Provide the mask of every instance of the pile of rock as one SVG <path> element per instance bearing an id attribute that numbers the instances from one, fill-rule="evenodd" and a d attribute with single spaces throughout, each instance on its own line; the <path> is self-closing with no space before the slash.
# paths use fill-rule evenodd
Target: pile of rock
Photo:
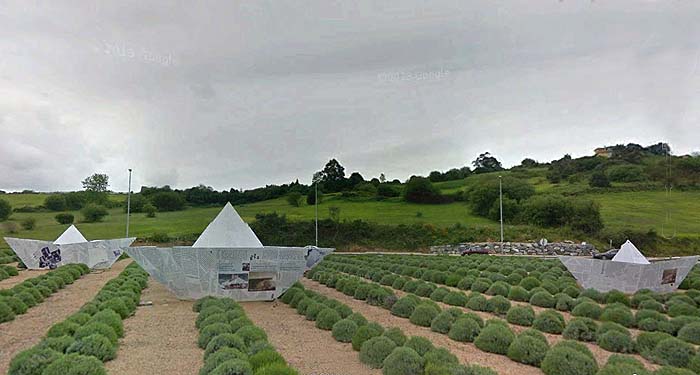
<path id="1" fill-rule="evenodd" d="M 596 249 L 594 245 L 586 243 L 575 243 L 572 241 L 556 242 L 550 243 L 544 241 L 532 243 L 510 242 L 503 242 L 503 249 L 500 242 L 463 243 L 452 245 L 431 246 L 431 253 L 438 254 L 459 254 L 466 250 L 476 251 L 486 249 L 491 253 L 513 255 L 559 255 L 582 256 L 590 256 Z"/>

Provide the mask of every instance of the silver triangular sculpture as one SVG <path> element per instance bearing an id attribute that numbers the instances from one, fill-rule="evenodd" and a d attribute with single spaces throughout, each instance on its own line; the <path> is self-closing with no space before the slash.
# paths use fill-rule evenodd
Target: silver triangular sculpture
<path id="1" fill-rule="evenodd" d="M 664 293 L 675 291 L 696 263 L 700 257 L 696 256 L 681 257 L 668 260 L 649 262 L 643 254 L 628 240 L 622 246 L 614 258 L 610 261 L 579 256 L 558 256 L 561 261 L 582 286 L 584 288 L 592 288 L 602 292 L 617 290 L 627 293 L 634 293 L 642 289 L 649 289 L 656 292 Z"/>
<path id="2" fill-rule="evenodd" d="M 180 299 L 196 299 L 206 296 L 228 297 L 240 301 L 273 300 L 282 294 L 308 270 L 321 261 L 324 256 L 332 252 L 333 248 L 263 246 L 255 234 L 230 204 L 226 204 L 222 210 L 208 226 L 192 247 L 178 246 L 169 248 L 148 246 L 126 248 L 127 254 L 155 279 L 164 285 Z"/>
<path id="3" fill-rule="evenodd" d="M 622 262 L 638 264 L 651 264 L 646 258 L 637 248 L 631 241 L 627 240 L 621 247 L 616 255 L 611 260 L 617 262 Z"/>
<path id="4" fill-rule="evenodd" d="M 207 227 L 191 247 L 214 247 L 218 248 L 237 247 L 264 247 L 247 223 L 244 222 L 230 203 L 227 203 L 216 217 Z"/>
<path id="5" fill-rule="evenodd" d="M 71 224 L 54 242 L 46 241 L 5 237 L 4 239 L 28 269 L 52 269 L 62 265 L 74 263 L 82 263 L 93 269 L 106 269 L 111 267 L 123 253 L 122 249 L 130 246 L 136 238 L 128 238 L 88 241 L 75 226 Z"/>
<path id="6" fill-rule="evenodd" d="M 66 229 L 53 243 L 57 245 L 80 243 L 88 242 L 86 238 L 82 235 L 74 225 L 72 225 Z"/>

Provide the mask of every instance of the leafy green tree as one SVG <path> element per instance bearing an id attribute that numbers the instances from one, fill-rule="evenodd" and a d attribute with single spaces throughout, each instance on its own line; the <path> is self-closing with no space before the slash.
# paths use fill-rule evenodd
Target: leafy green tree
<path id="1" fill-rule="evenodd" d="M 143 212 L 146 213 L 146 217 L 151 218 L 157 217 L 156 216 L 156 212 L 157 210 L 155 206 L 149 202 L 147 202 L 147 203 L 143 205 Z"/>
<path id="2" fill-rule="evenodd" d="M 72 214 L 68 213 L 62 213 L 55 215 L 55 217 L 56 221 L 60 224 L 72 224 L 74 221 L 74 217 Z"/>
<path id="3" fill-rule="evenodd" d="M 501 163 L 494 157 L 488 152 L 486 152 L 479 155 L 472 163 L 474 167 L 474 173 L 482 173 L 493 172 L 503 170 Z"/>
<path id="4" fill-rule="evenodd" d="M 81 211 L 84 217 L 84 221 L 89 223 L 102 221 L 104 217 L 108 215 L 107 209 L 103 206 L 91 203 L 84 207 Z"/>
<path id="5" fill-rule="evenodd" d="M 109 177 L 105 174 L 96 173 L 88 177 L 83 180 L 82 183 L 84 190 L 94 192 L 106 192 L 109 185 Z"/>
<path id="6" fill-rule="evenodd" d="M 539 164 L 534 159 L 530 158 L 526 158 L 522 160 L 521 165 L 522 166 L 526 168 L 532 168 L 537 166 Z"/>
<path id="7" fill-rule="evenodd" d="M 412 176 L 406 184 L 404 191 L 404 199 L 409 202 L 418 203 L 441 203 L 442 197 L 438 188 L 433 185 L 429 179 L 422 177 Z"/>
<path id="8" fill-rule="evenodd" d="M 593 173 L 590 179 L 589 183 L 591 187 L 610 187 L 611 185 L 609 180 L 605 173 L 601 171 L 596 171 L 598 172 Z"/>
<path id="9" fill-rule="evenodd" d="M 293 191 L 288 194 L 286 199 L 289 204 L 294 207 L 298 207 L 301 205 L 302 199 L 302 194 L 297 191 Z"/>
<path id="10" fill-rule="evenodd" d="M 335 159 L 331 159 L 325 166 L 320 175 L 320 180 L 323 184 L 324 189 L 330 192 L 337 192 L 341 190 L 345 185 L 346 180 L 345 177 L 345 168 Z"/>
<path id="11" fill-rule="evenodd" d="M 50 195 L 45 199 L 44 203 L 44 207 L 52 211 L 63 211 L 67 208 L 65 196 L 61 195 Z"/>
<path id="12" fill-rule="evenodd" d="M 158 211 L 162 212 L 173 211 L 178 211 L 184 209 L 185 205 L 185 199 L 179 194 L 173 191 L 168 192 L 164 191 L 152 195 L 150 199 L 152 204 L 156 207 Z"/>
<path id="13" fill-rule="evenodd" d="M 470 204 L 474 212 L 478 215 L 485 217 L 491 217 L 490 213 L 495 205 L 499 203 L 499 180 L 495 176 L 480 184 L 476 185 L 465 192 L 465 198 Z M 532 196 L 535 192 L 534 187 L 526 181 L 505 175 L 502 179 L 502 189 L 504 198 L 510 199 L 520 203 Z M 516 210 L 512 207 L 511 202 L 504 203 L 504 215 L 507 203 L 509 208 L 513 208 L 511 212 L 515 213 Z"/>
<path id="14" fill-rule="evenodd" d="M 8 201 L 3 199 L 0 199 L 0 221 L 3 221 L 8 219 L 12 212 L 12 207 Z"/>

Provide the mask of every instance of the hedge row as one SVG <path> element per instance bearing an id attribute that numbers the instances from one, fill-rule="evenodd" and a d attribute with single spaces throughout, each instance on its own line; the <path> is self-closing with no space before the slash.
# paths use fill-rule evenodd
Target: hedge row
<path id="1" fill-rule="evenodd" d="M 11 277 L 16 276 L 18 275 L 18 271 L 16 267 L 11 266 L 3 264 L 0 264 L 0 281 L 4 280 Z"/>
<path id="2" fill-rule="evenodd" d="M 73 282 L 90 271 L 84 264 L 70 264 L 62 266 L 43 275 L 26 280 L 19 284 L 9 289 L 0 290 L 0 323 L 12 320 L 18 315 L 24 314 L 30 308 L 44 301 L 44 299 Z M 17 270 L 11 267 L 7 267 L 13 276 L 18 274 Z M 0 277 L 2 274 L 2 269 L 0 269 Z"/>
<path id="3" fill-rule="evenodd" d="M 691 289 L 691 293 L 655 293 L 648 290 L 640 291 L 630 298 L 618 291 L 601 293 L 591 289 L 581 290 L 573 277 L 558 260 L 546 260 L 528 257 L 472 257 L 464 258 L 437 256 L 431 257 L 417 255 L 411 256 L 384 255 L 380 257 L 369 255 L 342 256 L 336 254 L 327 259 L 334 261 L 341 261 L 346 264 L 366 266 L 400 275 L 412 277 L 439 284 L 485 293 L 497 281 L 503 281 L 488 294 L 501 294 L 506 297 L 503 286 L 507 288 L 518 286 L 517 293 L 522 294 L 522 289 L 528 291 L 526 302 L 537 292 L 546 291 L 552 295 L 563 293 L 575 298 L 581 295 L 591 298 L 600 304 L 620 303 L 637 308 L 642 301 L 652 299 L 663 304 L 675 296 L 682 295 L 690 296 L 685 302 L 696 308 L 700 305 L 700 266 L 695 266 L 689 275 L 681 285 L 681 289 Z M 666 304 L 662 312 L 670 310 L 672 304 Z"/>
<path id="4" fill-rule="evenodd" d="M 629 325 L 636 317 L 631 315 L 631 311 L 625 304 L 613 302 L 603 308 L 593 303 L 600 311 L 599 315 L 604 321 L 600 324 L 591 318 L 585 317 L 574 318 L 566 325 L 562 315 L 553 310 L 546 310 L 535 317 L 534 312 L 530 313 L 530 307 L 517 306 L 508 310 L 507 319 L 512 323 L 519 322 L 523 325 L 531 325 L 540 331 L 558 334 L 564 333 L 565 338 L 586 341 L 595 342 L 605 350 L 622 353 L 633 353 L 638 352 L 655 363 L 668 366 L 700 367 L 700 358 L 695 360 L 697 364 L 693 364 L 692 359 L 698 357 L 694 350 L 688 351 L 692 346 L 678 339 L 668 344 L 671 348 L 666 350 L 662 347 L 653 354 L 654 348 L 643 350 L 637 349 L 644 344 L 639 344 L 632 338 L 630 332 L 622 323 Z M 700 341 L 700 317 L 690 316 L 680 316 L 670 320 L 669 324 L 673 327 L 672 331 L 679 332 L 679 336 L 685 340 L 692 343 Z M 415 296 L 409 296 L 396 300 L 394 306 L 399 305 L 399 316 L 410 316 L 415 312 L 416 304 L 421 304 L 421 299 Z M 465 296 L 466 300 L 465 307 L 472 308 L 482 307 L 481 311 L 489 311 L 485 307 L 488 301 L 478 293 L 473 292 L 471 296 Z M 336 272 L 337 264 L 325 261 L 318 266 L 318 273 L 327 268 L 331 273 Z M 649 310 L 639 310 L 636 315 L 643 321 L 658 312 Z M 687 361 L 670 360 L 669 357 L 676 354 L 668 354 L 669 350 L 672 353 L 682 352 L 687 357 Z M 439 332 L 449 330 L 445 317 L 440 321 L 441 329 L 437 331 L 434 324 L 430 328 Z M 443 302 L 447 294 L 435 292 L 441 289 L 436 287 L 430 295 L 431 299 L 435 299 L 436 295 L 443 296 Z M 501 345 L 496 348 L 488 347 L 492 350 L 503 352 L 505 345 Z M 617 366 L 608 366 L 607 371 L 612 371 Z M 411 309 L 406 306 L 413 306 L 413 312 L 404 311 Z M 323 282 L 323 276 L 318 276 L 319 281 Z M 667 338 L 674 338 L 670 335 L 664 333 Z M 501 335 L 509 336 L 505 331 Z M 419 286 L 424 282 L 418 280 Z M 413 299 L 413 303 L 407 302 Z M 664 371 L 671 371 L 665 368 Z"/>
<path id="5" fill-rule="evenodd" d="M 354 312 L 338 301 L 306 289 L 297 283 L 282 296 L 281 300 L 297 310 L 309 320 L 315 321 L 318 328 L 331 331 L 333 338 L 340 342 L 351 343 L 354 350 L 359 352 L 360 361 L 372 368 L 381 369 L 384 375 L 417 375 L 448 374 L 483 375 L 497 375 L 493 370 L 475 365 L 465 366 L 460 364 L 456 356 L 444 348 L 435 348 L 431 342 L 423 337 L 416 336 L 408 337 L 397 327 L 386 328 L 375 322 L 370 322 L 361 314 Z"/>
<path id="6" fill-rule="evenodd" d="M 148 274 L 135 263 L 132 263 L 116 277 L 108 282 L 93 299 L 85 304 L 76 312 L 63 321 L 53 325 L 39 344 L 16 355 L 10 363 L 8 375 L 106 375 L 103 363 L 115 358 L 118 344 L 118 338 L 123 336 L 124 332 L 122 320 L 134 313 L 140 300 L 141 292 L 147 285 Z"/>
<path id="7" fill-rule="evenodd" d="M 0 264 L 6 264 L 16 262 L 18 261 L 17 257 L 11 249 L 0 249 Z"/>
<path id="8" fill-rule="evenodd" d="M 579 292 L 576 288 L 568 286 L 561 292 L 552 295 L 550 291 L 537 284 L 537 280 L 527 277 L 521 281 L 520 285 L 512 286 L 501 280 L 493 282 L 483 277 L 472 280 L 470 275 L 458 281 L 456 287 L 490 295 L 497 300 L 491 304 L 507 305 L 503 302 L 504 297 L 510 300 L 525 302 L 544 308 L 555 308 L 560 311 L 569 311 L 576 316 L 582 316 L 603 321 L 614 321 L 629 327 L 634 327 L 648 331 L 662 331 L 675 335 L 681 327 L 677 327 L 669 322 L 669 315 L 672 319 L 683 316 L 700 316 L 700 309 L 696 300 L 700 301 L 700 291 L 690 290 L 684 293 L 659 294 L 648 290 L 641 290 L 630 298 L 623 293 L 615 290 L 603 294 L 592 289 L 587 289 Z M 443 287 L 438 287 L 427 281 L 399 275 L 368 264 L 361 263 L 353 258 L 336 255 L 327 259 L 326 264 L 331 265 L 338 270 L 368 278 L 374 281 L 439 301 L 449 290 Z M 635 316 L 629 306 L 637 307 L 641 310 L 653 310 L 657 312 L 652 316 L 647 312 L 639 313 Z M 382 260 L 382 268 L 391 267 L 390 261 Z M 654 319 L 645 321 L 639 317 Z"/>
<path id="9" fill-rule="evenodd" d="M 272 346 L 268 341 L 266 333 L 250 321 L 240 305 L 232 299 L 226 298 L 204 297 L 196 302 L 193 307 L 194 311 L 199 313 L 196 320 L 195 324 L 199 331 L 198 343 L 199 347 L 205 350 L 203 367 L 199 371 L 199 375 L 227 375 L 231 374 L 242 375 L 298 375 L 298 372 L 287 365 L 285 360 Z"/>

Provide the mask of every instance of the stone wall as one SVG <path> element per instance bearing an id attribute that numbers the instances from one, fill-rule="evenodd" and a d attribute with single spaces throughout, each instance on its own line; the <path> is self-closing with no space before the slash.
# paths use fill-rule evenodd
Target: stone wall
<path id="1" fill-rule="evenodd" d="M 597 249 L 592 244 L 584 243 L 575 243 L 572 241 L 566 241 L 562 242 L 556 242 L 543 245 L 539 243 L 529 243 L 503 242 L 503 250 L 500 242 L 464 243 L 453 245 L 431 246 L 431 253 L 438 254 L 458 254 L 465 250 L 487 249 L 491 253 L 513 255 L 554 255 L 589 256 Z"/>

